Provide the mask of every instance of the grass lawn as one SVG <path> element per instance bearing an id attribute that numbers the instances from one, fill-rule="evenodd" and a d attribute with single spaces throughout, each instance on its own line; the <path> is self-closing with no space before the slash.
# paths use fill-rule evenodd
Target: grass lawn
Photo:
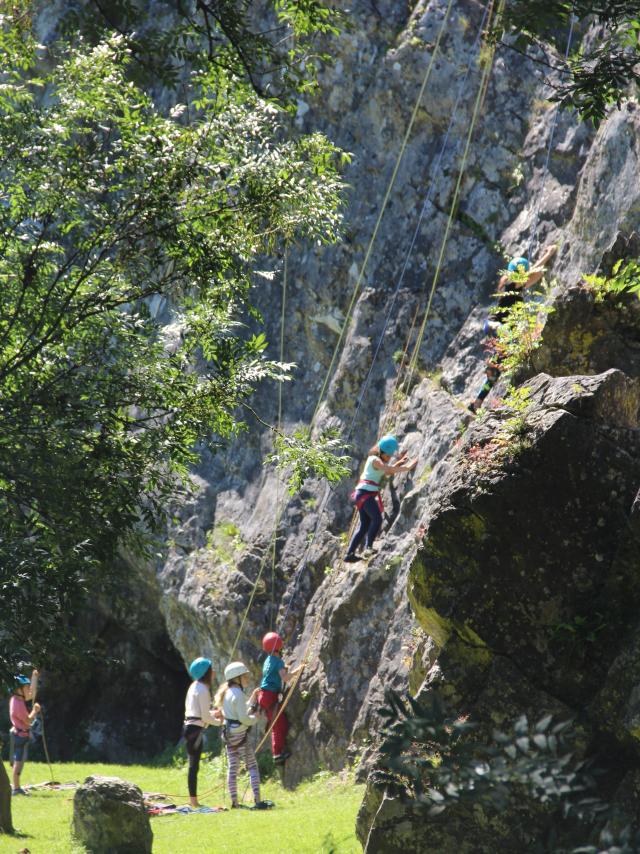
<path id="1" fill-rule="evenodd" d="M 272 779 L 263 784 L 262 797 L 275 801 L 276 808 L 265 813 L 242 810 L 202 815 L 151 817 L 151 824 L 154 836 L 153 854 L 321 854 L 353 854 L 363 851 L 355 836 L 355 818 L 363 793 L 363 786 L 354 784 L 350 778 L 322 773 L 290 792 Z M 15 854 L 25 848 L 32 854 L 83 854 L 85 849 L 73 843 L 70 834 L 73 790 L 56 791 L 36 790 L 28 797 L 13 798 L 13 819 L 18 835 L 10 837 L 0 835 L 0 854 Z M 146 792 L 183 793 L 182 797 L 174 798 L 175 803 L 186 803 L 186 769 L 173 767 L 164 768 L 137 766 L 98 765 L 64 763 L 53 766 L 58 782 L 82 781 L 91 774 L 121 777 L 137 784 Z M 229 806 L 228 794 L 221 788 L 222 770 L 218 759 L 201 767 L 199 789 L 204 794 L 215 787 L 215 791 L 201 798 L 201 803 L 208 806 Z M 47 781 L 50 777 L 47 765 L 27 761 L 22 777 L 23 785 Z M 246 787 L 246 775 L 240 778 L 239 793 Z M 252 802 L 250 789 L 246 797 L 247 805 Z"/>

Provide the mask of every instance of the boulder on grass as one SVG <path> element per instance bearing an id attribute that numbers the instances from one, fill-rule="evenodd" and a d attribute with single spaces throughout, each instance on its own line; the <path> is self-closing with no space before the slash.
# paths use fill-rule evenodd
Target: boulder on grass
<path id="1" fill-rule="evenodd" d="M 73 814 L 73 833 L 91 854 L 150 854 L 152 850 L 152 832 L 140 788 L 119 778 L 94 776 L 87 778 L 75 794 Z"/>

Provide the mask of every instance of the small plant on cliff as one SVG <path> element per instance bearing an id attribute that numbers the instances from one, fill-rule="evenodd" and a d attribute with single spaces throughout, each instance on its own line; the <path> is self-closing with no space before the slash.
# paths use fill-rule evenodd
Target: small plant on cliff
<path id="1" fill-rule="evenodd" d="M 607 296 L 612 295 L 634 294 L 640 297 L 640 262 L 632 260 L 625 263 L 621 260 L 614 265 L 611 277 L 592 275 L 583 275 L 583 281 L 593 293 L 596 302 L 603 302 Z"/>
<path id="2" fill-rule="evenodd" d="M 548 824 L 550 831 L 544 851 L 553 851 L 564 822 L 570 822 L 572 827 L 584 825 L 584 835 L 599 834 L 601 846 L 606 844 L 611 851 L 616 840 L 637 845 L 630 830 L 615 833 L 608 824 L 614 816 L 614 809 L 596 795 L 598 773 L 588 761 L 576 759 L 574 752 L 575 735 L 571 722 L 556 722 L 550 714 L 532 724 L 524 714 L 504 731 L 494 730 L 490 739 L 479 739 L 472 734 L 479 728 L 466 717 L 451 713 L 437 690 L 431 690 L 426 699 L 402 698 L 394 692 L 387 692 L 387 706 L 380 711 L 385 722 L 385 737 L 380 749 L 381 760 L 375 781 L 392 793 L 411 803 L 412 808 L 434 818 L 455 805 L 482 803 L 486 809 L 503 810 L 511 798 L 521 798 L 524 791 L 534 800 L 555 811 Z M 591 845 L 576 849 L 584 854 L 598 854 L 606 849 Z M 638 846 L 620 850 L 638 852 Z"/>
<path id="3" fill-rule="evenodd" d="M 497 336 L 490 344 L 491 353 L 500 363 L 502 373 L 508 380 L 522 367 L 528 363 L 535 350 L 539 348 L 542 342 L 542 331 L 548 315 L 554 311 L 553 307 L 539 301 L 543 294 L 538 293 L 539 299 L 521 300 L 509 307 L 501 324 Z"/>
<path id="4" fill-rule="evenodd" d="M 530 395 L 532 390 L 526 386 L 510 388 L 503 402 L 503 406 L 510 414 L 501 426 L 499 434 L 508 444 L 511 457 L 530 445 L 529 436 L 532 427 L 527 421 L 527 415 L 531 406 Z"/>
<path id="5" fill-rule="evenodd" d="M 349 457 L 341 453 L 346 447 L 336 430 L 331 428 L 321 432 L 319 436 L 312 436 L 308 428 L 302 428 L 289 435 L 276 433 L 274 442 L 275 446 L 274 452 L 268 456 L 267 461 L 275 464 L 279 469 L 288 471 L 288 491 L 292 495 L 299 491 L 309 478 L 323 478 L 332 483 L 339 481 L 351 473 Z"/>
<path id="6" fill-rule="evenodd" d="M 493 468 L 502 464 L 507 460 L 511 460 L 531 445 L 531 436 L 532 428 L 526 418 L 531 405 L 530 398 L 531 390 L 526 386 L 510 388 L 507 394 L 494 411 L 508 415 L 500 423 L 498 428 L 487 441 L 470 446 L 466 451 L 466 459 L 481 472 L 487 472 Z"/>

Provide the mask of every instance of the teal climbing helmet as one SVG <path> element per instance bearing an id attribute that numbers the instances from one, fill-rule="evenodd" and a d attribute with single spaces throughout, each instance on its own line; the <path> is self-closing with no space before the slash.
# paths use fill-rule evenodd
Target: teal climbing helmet
<path id="1" fill-rule="evenodd" d="M 198 680 L 202 678 L 212 666 L 212 662 L 210 659 L 203 657 L 199 657 L 192 661 L 189 667 L 189 673 L 194 680 Z"/>
<path id="2" fill-rule="evenodd" d="M 22 686 L 29 685 L 31 684 L 31 680 L 26 676 L 22 675 L 16 675 L 15 677 L 15 681 L 18 685 Z"/>
<path id="3" fill-rule="evenodd" d="M 507 268 L 509 272 L 518 272 L 520 267 L 524 268 L 524 272 L 528 272 L 530 267 L 528 259 L 524 257 L 514 257 L 509 263 Z"/>
<path id="4" fill-rule="evenodd" d="M 384 435 L 378 442 L 379 450 L 383 453 L 390 455 L 395 454 L 398 450 L 399 445 L 395 436 L 391 435 Z"/>

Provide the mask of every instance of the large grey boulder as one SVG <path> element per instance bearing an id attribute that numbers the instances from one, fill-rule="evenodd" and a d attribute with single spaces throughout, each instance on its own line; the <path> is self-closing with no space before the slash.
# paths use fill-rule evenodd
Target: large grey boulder
<path id="1" fill-rule="evenodd" d="M 116 777 L 104 777 L 96 776 L 87 778 L 74 796 L 73 828 L 74 836 L 93 854 L 151 854 L 153 837 L 141 790 L 135 785 Z"/>

